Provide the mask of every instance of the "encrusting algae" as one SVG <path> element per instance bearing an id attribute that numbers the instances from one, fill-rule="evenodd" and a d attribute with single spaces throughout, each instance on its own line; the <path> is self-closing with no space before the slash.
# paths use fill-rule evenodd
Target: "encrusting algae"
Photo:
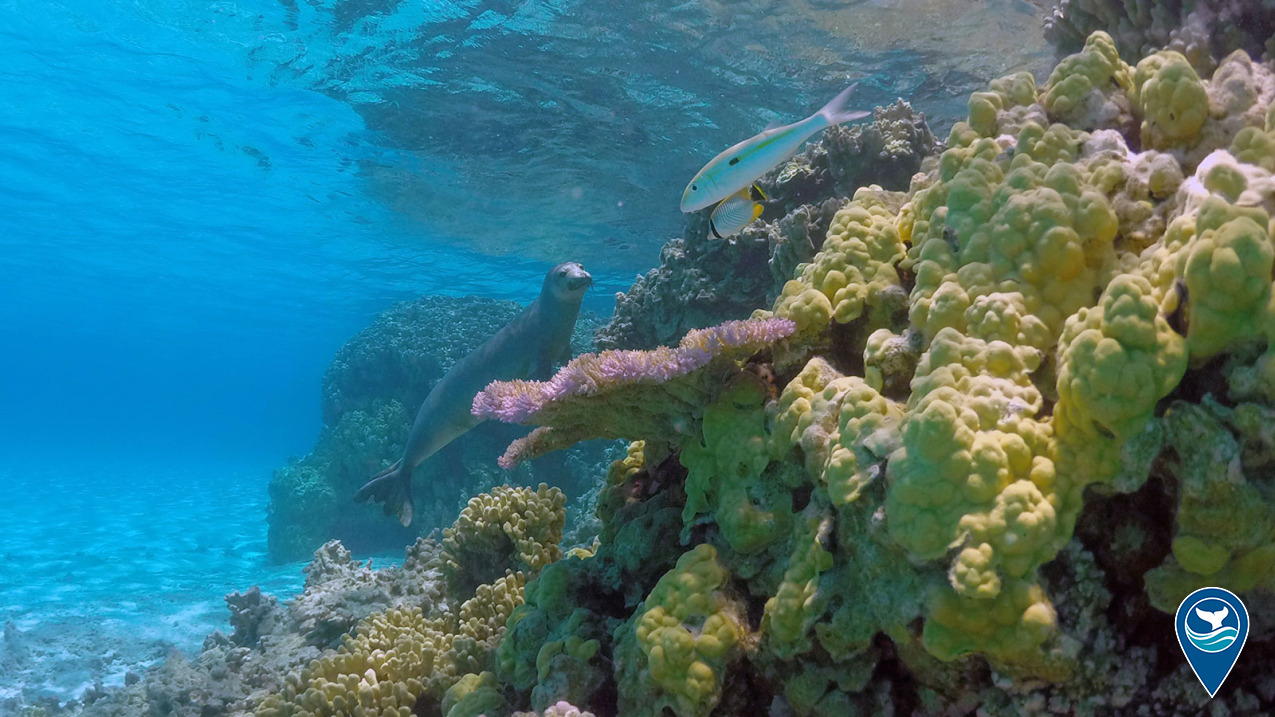
<path id="1" fill-rule="evenodd" d="M 1181 54 L 1160 51 L 1128 66 L 1110 37 L 1097 32 L 1040 87 L 1026 73 L 1003 78 L 970 97 L 969 114 L 903 193 L 865 186 L 837 214 L 821 251 L 793 275 L 769 312 L 688 337 L 679 348 L 581 357 L 548 383 L 494 384 L 474 402 L 483 415 L 543 427 L 506 455 L 509 463 L 592 436 L 622 437 L 636 442 L 613 467 L 598 503 L 603 530 L 595 547 L 561 558 L 561 499 L 550 490 L 504 489 L 474 500 L 447 540 L 454 590 L 476 590 L 457 609 L 389 611 L 366 619 L 340 650 L 317 661 L 256 714 L 408 714 L 425 694 L 455 715 L 547 709 L 562 699 L 601 713 L 689 717 L 758 713 L 778 697 L 794 715 L 840 715 L 888 709 L 903 691 L 915 713 L 1018 713 L 1035 699 L 1041 713 L 1134 709 L 1136 693 L 1158 709 L 1194 710 L 1164 701 L 1180 676 L 1148 678 L 1153 661 L 1182 659 L 1163 644 L 1131 643 L 1105 615 L 1112 599 L 1169 612 L 1194 586 L 1217 585 L 1245 594 L 1275 588 L 1275 505 L 1265 483 L 1275 462 L 1275 307 L 1271 289 L 1275 200 L 1275 75 L 1237 50 L 1204 79 Z M 1075 528 L 1086 506 L 1124 494 L 1169 496 L 1171 547 L 1102 587 L 1124 543 L 1079 544 Z M 503 577 L 482 564 L 498 554 Z M 1124 689 L 1122 668 L 1143 682 Z M 1259 699 L 1237 687 L 1236 705 Z"/>

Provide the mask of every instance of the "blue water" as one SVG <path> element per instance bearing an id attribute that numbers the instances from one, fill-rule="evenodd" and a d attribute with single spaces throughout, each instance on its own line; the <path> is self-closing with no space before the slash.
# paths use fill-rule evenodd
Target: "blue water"
<path id="1" fill-rule="evenodd" d="M 262 34 L 222 17 L 216 5 L 196 13 L 155 15 L 162 4 L 84 2 L 73 5 L 0 3 L 0 324 L 0 445 L 12 450 L 37 444 L 39 452 L 161 447 L 206 451 L 303 452 L 317 428 L 315 387 L 327 360 L 343 340 L 392 302 L 422 293 L 478 294 L 524 300 L 538 288 L 545 265 L 533 261 L 484 257 L 454 246 L 432 244 L 370 193 L 355 169 L 358 161 L 394 162 L 348 105 L 301 87 L 273 84 L 250 68 L 247 45 Z M 189 13 L 196 3 L 174 3 Z"/>
<path id="2" fill-rule="evenodd" d="M 212 629 L 228 629 L 223 594 L 257 584 L 266 592 L 289 596 L 299 591 L 303 580 L 295 565 L 267 568 L 265 534 L 259 529 L 268 502 L 261 488 L 261 474 L 270 467 L 241 460 L 187 464 L 146 455 L 102 458 L 51 456 L 40 462 L 8 458 L 0 468 L 0 482 L 14 499 L 0 502 L 0 522 L 6 534 L 0 542 L 0 622 L 17 635 L 18 648 L 0 644 L 0 702 L 22 690 L 30 698 L 44 694 L 71 696 L 98 681 L 120 685 L 126 673 L 163 660 L 172 648 L 193 652 Z"/>
<path id="3" fill-rule="evenodd" d="M 944 2 L 591 3 L 582 1 L 182 0 L 0 1 L 0 615 L 33 640 L 31 671 L 0 676 L 0 696 L 24 687 L 69 696 L 91 679 L 113 679 L 172 645 L 193 651 L 209 628 L 226 625 L 220 594 L 258 582 L 287 596 L 300 581 L 296 566 L 268 570 L 263 560 L 265 486 L 272 468 L 310 449 L 319 426 L 318 380 L 336 348 L 393 302 L 428 293 L 531 300 L 548 265 L 567 259 L 582 260 L 598 280 L 585 306 L 607 315 L 615 293 L 658 262 L 659 247 L 683 227 L 676 196 L 703 159 L 772 121 L 803 117 L 853 80 L 865 107 L 904 96 L 944 127 L 963 111 L 966 93 L 1007 70 L 1044 68 L 1049 54 L 1036 38 L 1036 9 L 1022 0 L 983 0 L 954 10 Z"/>

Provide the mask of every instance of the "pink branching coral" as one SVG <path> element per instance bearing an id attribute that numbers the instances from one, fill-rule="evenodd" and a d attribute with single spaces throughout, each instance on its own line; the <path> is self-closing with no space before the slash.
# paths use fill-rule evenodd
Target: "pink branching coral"
<path id="1" fill-rule="evenodd" d="M 592 438 L 640 438 L 672 440 L 688 433 L 716 389 L 729 374 L 739 370 L 733 363 L 793 334 L 796 325 L 790 320 L 774 318 L 728 322 L 714 327 L 691 331 L 676 348 L 660 347 L 651 351 L 615 350 L 578 356 L 546 382 L 524 381 L 494 382 L 474 398 L 473 414 L 480 418 L 543 426 L 510 446 L 499 463 L 507 469 L 527 459 Z M 721 371 L 705 370 L 719 366 Z"/>

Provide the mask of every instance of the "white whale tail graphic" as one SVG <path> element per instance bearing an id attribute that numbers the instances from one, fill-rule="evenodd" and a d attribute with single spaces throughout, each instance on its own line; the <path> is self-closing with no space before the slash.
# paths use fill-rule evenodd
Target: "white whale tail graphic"
<path id="1" fill-rule="evenodd" d="M 1199 618 L 1211 624 L 1214 630 L 1221 629 L 1223 621 L 1229 613 L 1229 608 L 1225 606 L 1220 610 L 1215 612 L 1205 611 L 1196 607 L 1196 613 Z"/>

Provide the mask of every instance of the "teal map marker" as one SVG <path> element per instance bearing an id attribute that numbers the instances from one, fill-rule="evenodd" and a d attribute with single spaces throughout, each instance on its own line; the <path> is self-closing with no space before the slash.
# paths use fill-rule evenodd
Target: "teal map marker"
<path id="1" fill-rule="evenodd" d="M 1215 695 L 1231 671 L 1242 650 L 1249 632 L 1249 615 L 1244 605 L 1236 595 L 1222 588 L 1206 587 L 1194 591 L 1183 600 L 1175 615 L 1175 626 L 1178 640 L 1188 662 L 1210 696 Z"/>

